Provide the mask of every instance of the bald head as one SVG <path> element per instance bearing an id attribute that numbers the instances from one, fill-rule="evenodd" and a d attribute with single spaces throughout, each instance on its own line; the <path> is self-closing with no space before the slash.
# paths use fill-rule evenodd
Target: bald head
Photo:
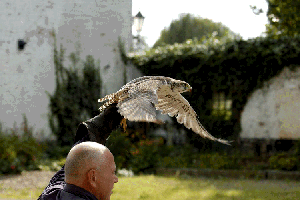
<path id="1" fill-rule="evenodd" d="M 67 157 L 65 165 L 65 183 L 72 184 L 78 186 L 88 191 L 92 194 L 98 199 L 105 200 L 109 200 L 111 195 L 114 184 L 118 182 L 118 179 L 115 173 L 116 171 L 116 167 L 112 153 L 106 147 L 101 144 L 94 142 L 83 142 L 73 147 L 70 151 Z"/>
<path id="2" fill-rule="evenodd" d="M 68 183 L 75 184 L 79 186 L 80 186 L 81 182 L 84 181 L 85 177 L 84 177 L 89 170 L 93 168 L 100 168 L 103 163 L 105 159 L 105 154 L 110 153 L 110 152 L 107 147 L 95 142 L 83 142 L 73 147 L 70 151 L 67 157 L 65 165 L 65 181 Z"/>

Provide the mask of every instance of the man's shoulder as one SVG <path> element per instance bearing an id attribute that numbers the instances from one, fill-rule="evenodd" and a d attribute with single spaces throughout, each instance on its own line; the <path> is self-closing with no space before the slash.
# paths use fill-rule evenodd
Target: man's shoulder
<path id="1" fill-rule="evenodd" d="M 84 196 L 79 196 L 72 193 L 67 192 L 63 190 L 62 190 L 58 191 L 58 192 L 54 194 L 54 193 L 46 195 L 44 195 L 40 196 L 38 200 L 71 200 L 69 199 L 76 200 L 87 200 L 91 199 L 91 198 Z"/>
<path id="2" fill-rule="evenodd" d="M 84 189 L 74 185 L 70 184 L 65 184 L 64 187 L 56 188 L 55 189 L 53 188 L 47 190 L 47 192 L 41 195 L 38 200 L 71 200 L 69 199 L 76 200 L 97 200 L 97 198 L 92 194 Z"/>
<path id="3" fill-rule="evenodd" d="M 56 198 L 56 200 L 71 200 L 69 199 L 76 200 L 86 200 L 86 198 L 81 197 L 65 191 L 63 190 L 61 191 L 60 191 Z"/>
<path id="4" fill-rule="evenodd" d="M 68 182 L 63 189 L 64 190 L 59 191 L 58 195 L 57 196 L 56 200 L 67 200 L 71 199 L 78 200 L 97 200 L 97 198 L 92 194 L 86 190 L 82 188 L 72 184 L 68 184 Z"/>

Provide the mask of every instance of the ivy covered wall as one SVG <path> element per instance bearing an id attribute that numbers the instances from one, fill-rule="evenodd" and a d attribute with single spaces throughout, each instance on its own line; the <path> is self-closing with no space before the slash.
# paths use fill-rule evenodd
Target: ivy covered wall
<path id="1" fill-rule="evenodd" d="M 239 40 L 223 42 L 214 41 L 208 44 L 204 44 L 200 42 L 188 40 L 185 44 L 176 44 L 152 49 L 141 56 L 132 55 L 126 58 L 130 61 L 146 75 L 161 75 L 183 80 L 188 82 L 193 88 L 193 93 L 186 97 L 199 116 L 200 120 L 207 130 L 217 137 L 232 139 L 239 141 L 241 126 L 240 120 L 243 109 L 253 91 L 263 86 L 265 82 L 269 80 L 281 72 L 285 66 L 291 70 L 295 70 L 300 63 L 299 57 L 300 49 L 300 37 L 283 37 L 277 40 L 269 38 L 259 38 L 247 40 Z M 230 112 L 229 120 L 225 111 L 214 114 L 214 100 L 215 94 L 224 94 L 226 99 L 231 101 Z M 211 143 L 191 134 L 195 143 L 199 142 Z"/>

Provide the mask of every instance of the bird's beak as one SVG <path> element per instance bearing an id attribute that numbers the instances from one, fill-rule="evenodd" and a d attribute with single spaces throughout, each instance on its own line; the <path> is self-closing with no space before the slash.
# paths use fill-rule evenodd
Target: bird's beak
<path id="1" fill-rule="evenodd" d="M 191 92 L 192 94 L 192 88 L 191 88 L 188 90 L 190 94 Z"/>

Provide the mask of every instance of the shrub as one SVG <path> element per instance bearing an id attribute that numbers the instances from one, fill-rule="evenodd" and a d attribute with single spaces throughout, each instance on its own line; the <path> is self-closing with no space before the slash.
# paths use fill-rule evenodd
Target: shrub
<path id="1" fill-rule="evenodd" d="M 181 168 L 192 167 L 193 161 L 194 160 L 195 160 L 196 153 L 196 149 L 190 144 L 184 144 L 186 145 L 178 146 L 164 146 L 160 147 L 160 153 L 159 166 L 162 167 L 172 167 L 176 168 L 181 167 Z"/>
<path id="2" fill-rule="evenodd" d="M 115 162 L 118 169 L 125 168 L 129 169 L 129 160 L 131 155 L 130 153 L 130 149 L 132 145 L 131 141 L 130 140 L 127 136 L 127 134 L 119 130 L 116 130 L 111 133 L 106 143 L 106 145 L 112 153 L 114 156 Z"/>
<path id="3" fill-rule="evenodd" d="M 183 168 L 189 168 L 208 169 L 206 168 L 213 169 L 251 169 L 257 165 L 250 165 L 254 158 L 248 155 L 242 155 L 238 152 L 232 152 L 231 154 L 215 152 L 210 153 L 202 152 L 195 152 L 191 145 L 185 144 L 187 145 L 182 146 L 179 148 L 172 147 L 171 153 L 168 156 L 160 157 L 159 162 L 159 167 Z"/>
<path id="4" fill-rule="evenodd" d="M 23 122 L 21 127 L 19 129 L 15 123 L 14 128 L 8 130 L 4 130 L 0 129 L 0 173 L 18 173 L 24 170 L 38 169 L 38 159 L 42 156 L 43 148 L 41 144 L 32 136 L 33 129 L 28 126 L 27 119 L 25 115 L 23 115 Z"/>
<path id="5" fill-rule="evenodd" d="M 159 167 L 174 168 L 187 168 L 189 165 L 189 163 L 188 163 L 186 158 L 182 156 L 178 157 L 175 157 L 167 156 L 165 157 L 160 157 L 159 160 Z"/>
<path id="6" fill-rule="evenodd" d="M 230 160 L 228 156 L 226 155 L 221 155 L 218 153 L 206 153 L 204 154 L 199 154 L 196 159 L 197 160 L 194 165 L 195 167 L 200 168 L 221 169 L 230 168 L 230 164 L 229 162 Z"/>
<path id="7" fill-rule="evenodd" d="M 58 144 L 58 142 L 51 140 L 47 140 L 42 142 L 44 151 L 43 154 L 43 159 L 58 160 L 65 158 L 69 152 L 71 148 L 71 146 L 62 146 Z"/>
<path id="8" fill-rule="evenodd" d="M 285 152 L 283 152 L 278 154 L 277 154 L 270 157 L 268 161 L 269 165 L 271 169 L 283 170 L 287 170 L 289 171 L 293 170 L 297 170 L 297 169 L 299 165 L 299 159 L 297 156 L 291 155 Z"/>
<path id="9" fill-rule="evenodd" d="M 142 172 L 149 173 L 147 172 L 153 173 L 156 167 L 157 168 L 158 167 L 159 155 L 159 146 L 163 144 L 163 140 L 161 139 L 144 139 L 146 140 L 142 140 L 135 145 L 137 146 L 133 146 L 130 151 L 131 153 L 131 157 L 130 164 L 131 168 L 134 173 Z"/>
<path id="10" fill-rule="evenodd" d="M 160 155 L 160 148 L 162 148 L 163 140 L 161 139 L 146 139 L 145 136 L 137 132 L 133 133 L 129 132 L 124 132 L 117 130 L 112 132 L 108 140 L 106 145 L 110 150 L 114 156 L 116 165 L 118 169 L 126 168 L 131 170 L 135 173 L 144 172 L 142 173 L 153 172 L 156 167 L 158 167 L 158 162 Z"/>
<path id="11" fill-rule="evenodd" d="M 39 162 L 38 169 L 46 171 L 56 171 L 60 170 L 65 163 L 66 159 L 67 158 L 62 158 L 60 159 L 54 159 L 56 160 L 50 159 L 44 159 Z"/>

